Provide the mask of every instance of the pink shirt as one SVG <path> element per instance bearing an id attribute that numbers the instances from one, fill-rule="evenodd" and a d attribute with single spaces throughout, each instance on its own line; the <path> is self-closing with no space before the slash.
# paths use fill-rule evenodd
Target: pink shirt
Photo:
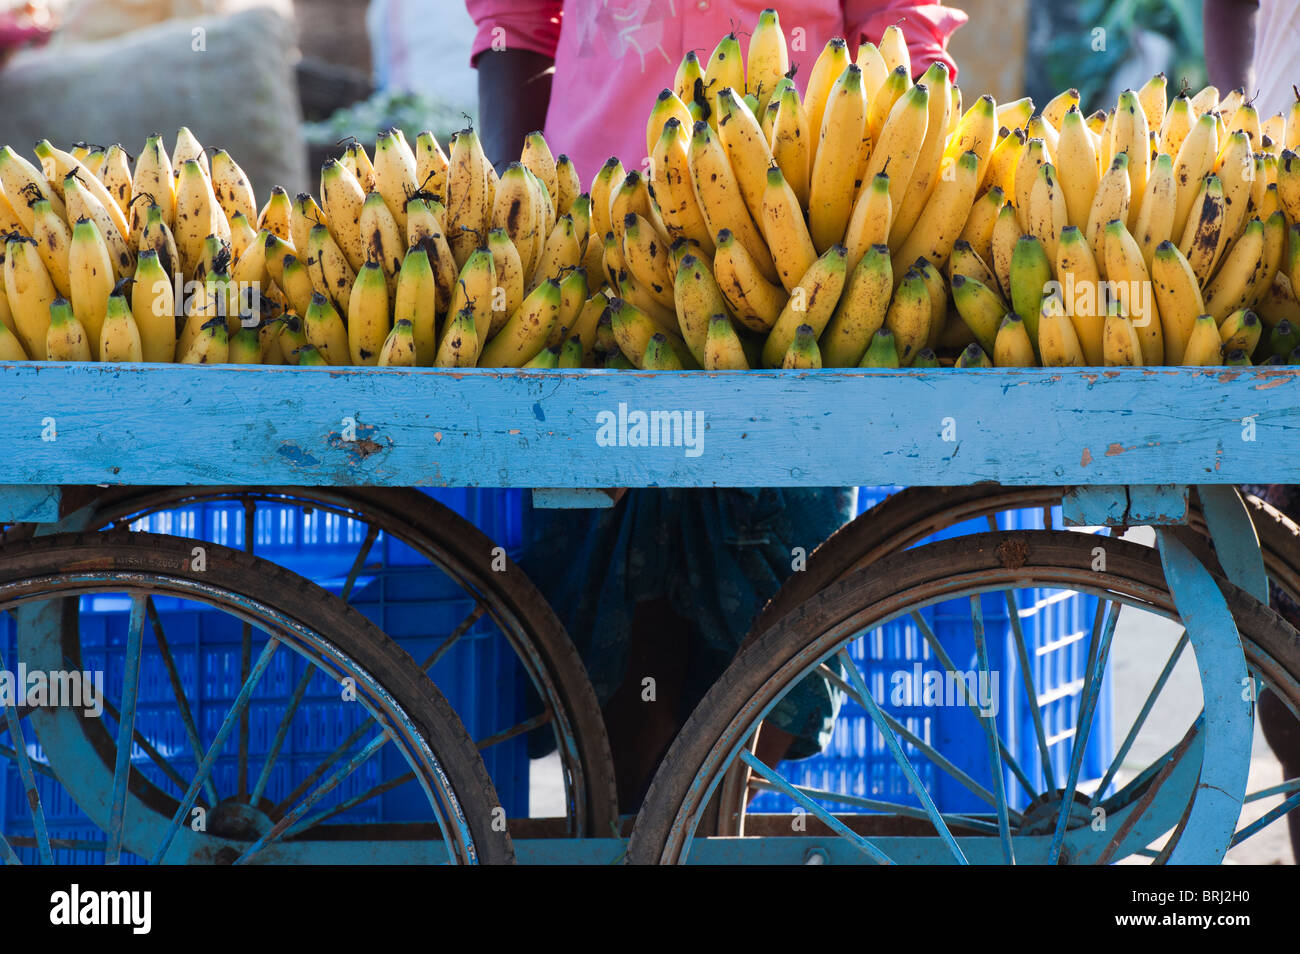
<path id="1" fill-rule="evenodd" d="M 769 0 L 466 0 L 478 29 L 472 61 L 489 48 L 525 49 L 555 58 L 556 68 L 544 132 L 553 152 L 570 156 L 585 188 L 607 158 L 617 155 L 627 169 L 641 168 L 645 147 L 645 123 L 658 91 L 672 87 L 676 69 L 688 49 L 695 48 L 704 65 L 716 42 L 731 30 L 752 31 L 762 10 L 772 5 L 778 9 L 801 90 L 826 42 L 838 35 L 847 38 L 852 56 L 863 38 L 877 43 L 886 27 L 902 20 L 916 76 L 938 59 L 946 63 L 955 79 L 956 68 L 946 49 L 947 37 L 968 19 L 965 12 L 936 3 L 911 0 L 804 0 L 796 4 L 774 4 Z M 747 50 L 747 36 L 740 35 L 742 48 Z"/>

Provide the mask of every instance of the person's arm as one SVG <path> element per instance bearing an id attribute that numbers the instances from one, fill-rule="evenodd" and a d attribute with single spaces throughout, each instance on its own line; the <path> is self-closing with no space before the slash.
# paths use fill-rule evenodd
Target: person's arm
<path id="1" fill-rule="evenodd" d="M 1255 79 L 1253 60 L 1258 0 L 1204 0 L 1203 15 L 1205 57 L 1210 83 L 1224 93 L 1240 87 L 1247 91 L 1247 98 L 1251 97 Z"/>
<path id="2" fill-rule="evenodd" d="M 563 6 L 562 0 L 467 0 L 467 7 L 478 28 L 471 61 L 478 71 L 479 133 L 486 155 L 498 168 L 518 157 L 525 135 L 543 127 L 550 98 L 551 80 Z"/>
<path id="3" fill-rule="evenodd" d="M 952 79 L 956 79 L 957 67 L 947 48 L 948 37 L 969 20 L 967 14 L 959 9 L 924 0 L 841 0 L 846 36 L 853 50 L 863 39 L 877 44 L 886 28 L 896 24 L 902 28 L 909 50 L 914 77 L 918 76 L 936 61 L 944 62 Z"/>

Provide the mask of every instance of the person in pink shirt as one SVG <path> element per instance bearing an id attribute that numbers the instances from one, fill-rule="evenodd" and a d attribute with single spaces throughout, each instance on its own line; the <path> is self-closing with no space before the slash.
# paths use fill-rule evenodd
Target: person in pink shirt
<path id="1" fill-rule="evenodd" d="M 675 72 L 687 50 L 696 49 L 703 63 L 718 40 L 728 32 L 752 30 L 762 9 L 775 6 L 787 33 L 791 63 L 805 80 L 827 40 L 844 36 L 854 56 L 863 37 L 877 43 L 886 27 L 902 22 L 916 76 L 937 60 L 945 62 L 955 80 L 956 68 L 945 47 L 950 34 L 967 20 L 965 12 L 941 4 L 911 0 L 805 0 L 777 5 L 768 0 L 466 0 L 477 29 L 471 62 L 478 67 L 481 133 L 487 153 L 495 164 L 517 158 L 524 134 L 541 128 L 555 153 L 569 155 L 585 187 L 608 157 L 617 155 L 628 169 L 639 168 L 644 151 L 644 120 L 660 89 L 672 87 Z"/>
<path id="2" fill-rule="evenodd" d="M 533 511 L 523 566 L 564 622 L 591 676 L 608 727 L 621 811 L 635 812 L 663 754 L 700 699 L 735 655 L 757 612 L 792 572 L 791 553 L 813 549 L 854 515 L 851 488 L 654 488 L 624 492 L 607 511 Z M 518 159 L 525 135 L 541 128 L 554 155 L 569 155 L 585 187 L 609 157 L 617 157 L 629 171 L 643 167 L 646 118 L 661 88 L 670 87 L 686 51 L 696 49 L 703 62 L 723 35 L 735 31 L 743 43 L 770 0 L 466 0 L 478 29 L 471 60 L 478 69 L 481 141 L 498 170 Z M 854 56 L 863 38 L 877 43 L 888 26 L 902 22 L 916 76 L 939 59 L 957 74 L 945 48 L 949 34 L 967 20 L 963 12 L 934 3 L 881 0 L 807 0 L 776 5 L 797 76 L 806 77 L 827 41 L 843 36 Z M 756 755 L 770 764 L 814 754 L 827 743 L 840 698 L 821 677 L 806 680 L 767 718 Z M 655 692 L 646 697 L 646 677 L 653 678 Z"/>

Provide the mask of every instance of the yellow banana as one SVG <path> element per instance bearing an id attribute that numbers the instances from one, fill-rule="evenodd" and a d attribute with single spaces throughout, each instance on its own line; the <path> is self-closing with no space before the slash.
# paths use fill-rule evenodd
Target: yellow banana
<path id="1" fill-rule="evenodd" d="M 0 147 L 0 189 L 9 199 L 13 211 L 26 234 L 30 235 L 32 216 L 30 206 L 19 197 L 24 196 L 27 189 L 34 189 L 40 197 L 50 202 L 56 213 L 66 221 L 67 215 L 62 195 L 52 187 L 42 171 L 6 145 Z"/>
<path id="2" fill-rule="evenodd" d="M 1163 123 L 1159 130 L 1158 151 L 1176 158 L 1182 144 L 1190 132 L 1196 119 L 1192 112 L 1189 98 L 1184 94 L 1180 94 L 1172 102 L 1165 114 Z"/>
<path id="3" fill-rule="evenodd" d="M 899 67 L 888 73 L 879 89 L 874 93 L 867 93 L 868 104 L 866 126 L 867 137 L 872 144 L 880 142 L 884 126 L 894 107 L 912 86 L 912 80 L 906 69 Z M 864 77 L 864 92 L 866 86 Z"/>
<path id="4" fill-rule="evenodd" d="M 314 292 L 303 319 L 303 330 L 307 341 L 325 360 L 327 364 L 341 366 L 350 364 L 350 347 L 347 329 L 341 316 L 325 296 Z"/>
<path id="5" fill-rule="evenodd" d="M 65 298 L 70 297 L 69 266 L 69 248 L 72 235 L 66 224 L 55 212 L 47 200 L 39 199 L 31 204 L 34 217 L 31 237 L 34 241 L 36 249 L 59 295 Z"/>
<path id="6" fill-rule="evenodd" d="M 878 244 L 887 244 L 892 216 L 890 181 L 886 174 L 880 173 L 875 175 L 857 197 L 846 231 L 845 244 L 848 251 L 846 262 L 847 268 L 851 274 L 869 247 Z"/>
<path id="7" fill-rule="evenodd" d="M 897 233 L 897 220 L 912 177 L 919 166 L 919 159 L 922 149 L 928 144 L 927 133 L 930 117 L 931 94 L 924 84 L 919 83 L 910 88 L 896 103 L 883 127 L 864 174 L 864 188 L 879 174 L 888 171 L 891 215 L 890 234 L 893 249 L 892 237 Z"/>
<path id="8" fill-rule="evenodd" d="M 638 284 L 647 290 L 657 302 L 667 308 L 673 307 L 673 285 L 669 274 L 668 251 L 648 221 L 635 213 L 629 213 L 625 220 L 623 249 L 626 266 Z"/>
<path id="9" fill-rule="evenodd" d="M 37 360 L 45 360 L 47 351 L 47 332 L 50 322 L 50 307 L 57 297 L 57 292 L 31 240 L 11 236 L 5 245 L 4 282 L 9 308 L 14 324 L 14 330 L 28 355 Z M 112 287 L 112 270 L 109 266 L 109 292 Z M 74 280 L 74 288 L 80 283 Z"/>
<path id="10" fill-rule="evenodd" d="M 1253 219 L 1234 243 L 1222 266 L 1204 289 L 1205 305 L 1203 311 L 1214 316 L 1220 323 L 1230 314 L 1245 307 L 1266 267 L 1264 256 L 1264 226 L 1261 220 Z"/>
<path id="11" fill-rule="evenodd" d="M 180 359 L 181 364 L 226 364 L 229 359 L 229 337 L 224 317 L 215 317 L 204 323 L 190 345 Z"/>
<path id="12" fill-rule="evenodd" d="M 873 336 L 883 326 L 894 287 L 891 259 L 887 244 L 879 242 L 869 246 L 848 276 L 838 305 L 823 334 L 821 347 L 825 367 L 857 367 L 864 356 Z"/>
<path id="13" fill-rule="evenodd" d="M 521 163 L 535 175 L 545 187 L 552 202 L 556 201 L 558 194 L 558 177 L 555 159 L 542 133 L 536 130 L 526 136 L 520 159 Z M 456 162 L 453 157 L 452 164 Z"/>
<path id="14" fill-rule="evenodd" d="M 582 261 L 582 252 L 571 214 L 566 214 L 557 223 L 547 240 L 540 258 L 526 286 L 529 292 L 549 278 L 561 279 L 568 271 L 578 267 Z M 666 256 L 666 250 L 651 228 L 647 227 L 649 241 Z M 669 300 L 672 294 L 666 293 Z"/>
<path id="15" fill-rule="evenodd" d="M 775 9 L 766 9 L 760 14 L 757 26 L 750 38 L 746 61 L 746 72 L 745 91 L 754 95 L 758 99 L 759 115 L 766 108 L 774 87 L 790 69 L 786 38 Z"/>
<path id="16" fill-rule="evenodd" d="M 718 92 L 717 101 L 719 112 L 718 139 L 728 160 L 747 208 L 755 221 L 760 218 L 768 168 L 773 164 L 773 157 L 757 120 L 733 89 L 726 88 Z"/>
<path id="17" fill-rule="evenodd" d="M 893 334 L 900 367 L 907 367 L 912 363 L 919 351 L 925 347 L 929 336 L 932 317 L 932 306 L 925 280 L 916 269 L 909 269 L 898 286 L 887 310 L 884 325 Z"/>
<path id="18" fill-rule="evenodd" d="M 1059 174 L 1059 183 L 1064 194 L 1068 224 L 1084 229 L 1087 225 L 1088 216 L 1098 183 L 1096 151 L 1082 115 L 1076 108 L 1066 113 L 1062 121 L 1061 132 L 1054 164 Z"/>
<path id="19" fill-rule="evenodd" d="M 836 245 L 823 254 L 807 271 L 793 290 L 787 303 L 767 337 L 763 351 L 763 363 L 768 367 L 779 367 L 795 337 L 796 331 L 800 325 L 811 325 L 815 335 L 820 335 L 832 317 L 845 283 L 845 261 L 846 251 L 843 246 Z"/>
<path id="20" fill-rule="evenodd" d="M 705 358 L 703 365 L 705 369 L 711 371 L 734 370 L 748 370 L 750 366 L 742 344 L 730 319 L 724 312 L 710 316 L 704 352 Z"/>
<path id="21" fill-rule="evenodd" d="M 561 301 L 560 283 L 554 279 L 549 279 L 529 293 L 515 313 L 483 350 L 478 362 L 480 367 L 521 367 L 543 350 L 554 326 L 558 320 Z"/>
<path id="22" fill-rule="evenodd" d="M 415 364 L 422 366 L 433 366 L 438 344 L 437 330 L 438 293 L 433 271 L 427 255 L 423 248 L 413 247 L 407 253 L 403 261 L 397 284 L 393 311 L 395 321 L 406 320 L 411 323 L 414 344 L 416 351 Z M 519 291 L 522 298 L 522 283 Z"/>
<path id="23" fill-rule="evenodd" d="M 1027 145 L 1027 140 L 1022 131 L 1017 129 L 1009 131 L 1004 126 L 999 132 L 999 137 L 993 149 L 981 187 L 987 189 L 997 188 L 1007 197 L 1013 198 L 1015 194 L 1015 174 L 1023 151 Z"/>
<path id="24" fill-rule="evenodd" d="M 1006 202 L 997 217 L 991 239 L 991 259 L 990 264 L 997 278 L 1003 296 L 1009 299 L 1011 295 L 1011 268 L 1014 251 L 1022 235 L 1018 222 L 1016 211 L 1012 203 Z"/>
<path id="25" fill-rule="evenodd" d="M 1113 126 L 1111 152 L 1112 158 L 1122 153 L 1130 155 L 1127 170 L 1130 183 L 1130 205 L 1126 219 L 1126 226 L 1131 230 L 1135 229 L 1150 169 L 1150 150 L 1148 121 L 1137 94 L 1130 90 L 1126 90 L 1120 94 Z"/>
<path id="26" fill-rule="evenodd" d="M 958 239 L 954 246 L 946 271 L 950 280 L 953 275 L 959 274 L 975 278 L 985 285 L 994 289 L 998 288 L 997 278 L 987 264 L 965 240 Z"/>
<path id="27" fill-rule="evenodd" d="M 154 363 L 171 362 L 174 358 L 176 342 L 175 303 L 171 277 L 163 270 L 157 251 L 149 249 L 141 251 L 131 289 L 131 309 L 140 338 L 143 361 Z"/>
<path id="28" fill-rule="evenodd" d="M 416 367 L 416 348 L 412 323 L 407 319 L 401 319 L 395 322 L 394 327 L 386 339 L 380 353 L 379 367 Z"/>
<path id="29" fill-rule="evenodd" d="M 452 145 L 447 176 L 447 239 L 458 267 L 462 267 L 469 256 L 485 239 L 495 204 L 488 204 L 489 177 L 486 171 L 482 147 L 477 134 L 471 127 L 458 132 Z M 538 147 L 529 150 L 526 144 L 525 150 L 531 162 L 539 162 Z M 334 215 L 327 203 L 326 210 L 332 223 Z"/>
<path id="30" fill-rule="evenodd" d="M 960 119 L 957 129 L 949 139 L 944 151 L 944 157 L 954 159 L 969 151 L 974 152 L 978 158 L 977 183 L 982 183 L 989 167 L 997 134 L 995 101 L 990 95 L 980 97 Z"/>
<path id="31" fill-rule="evenodd" d="M 557 318 L 547 339 L 547 347 L 561 348 L 575 327 L 587 299 L 589 289 L 585 269 L 578 267 L 568 272 L 560 281 L 560 303 Z"/>
<path id="32" fill-rule="evenodd" d="M 162 219 L 163 211 L 157 204 L 151 204 L 145 212 L 145 225 L 140 237 L 138 248 L 140 252 L 151 249 L 157 252 L 161 266 L 168 275 L 177 274 L 181 269 L 179 254 L 173 234 L 168 226 Z"/>
<path id="33" fill-rule="evenodd" d="M 824 118 L 833 87 L 851 63 L 847 45 L 843 38 L 836 37 L 829 41 L 818 56 L 811 71 L 803 100 L 807 112 L 812 139 L 810 143 L 810 166 L 815 163 Z"/>
<path id="34" fill-rule="evenodd" d="M 1059 297 L 1047 294 L 1044 298 L 1038 322 L 1037 337 L 1038 350 L 1044 367 L 1086 367 L 1086 360 L 1073 326 L 1063 312 Z"/>
<path id="35" fill-rule="evenodd" d="M 505 229 L 495 228 L 488 234 L 488 248 L 492 255 L 497 285 L 501 290 L 500 294 L 494 292 L 490 335 L 499 330 L 522 302 L 525 294 L 525 278 L 519 254 Z M 417 320 L 414 325 L 418 345 L 421 335 L 421 322 Z M 401 294 L 399 279 L 399 302 Z M 408 251 L 407 259 L 412 256 Z"/>
<path id="36" fill-rule="evenodd" d="M 1025 149 L 1021 151 L 1014 175 L 1014 183 L 1013 202 L 1016 208 L 1019 225 L 1023 231 L 1027 231 L 1029 226 L 1029 199 L 1040 168 L 1050 161 L 1050 156 L 1042 138 L 1032 138 L 1027 141 Z"/>
<path id="37" fill-rule="evenodd" d="M 801 207 L 808 205 L 811 169 L 811 144 L 812 134 L 807 113 L 800 100 L 798 92 L 792 86 L 781 91 L 778 109 L 772 125 L 771 148 L 774 159 L 799 200 Z"/>
<path id="38" fill-rule="evenodd" d="M 985 263 L 991 264 L 993 259 L 992 246 L 993 233 L 999 216 L 1005 203 L 1005 196 L 999 187 L 993 186 L 981 195 L 974 203 L 963 227 L 959 240 L 967 242 Z"/>
<path id="39" fill-rule="evenodd" d="M 717 234 L 717 252 L 714 259 L 714 271 L 718 285 L 737 319 L 753 331 L 766 332 L 775 324 L 789 297 L 780 286 L 765 277 L 745 248 L 733 235 L 731 231 L 724 229 Z"/>
<path id="40" fill-rule="evenodd" d="M 689 251 L 680 261 L 674 282 L 674 303 L 682 337 L 692 354 L 702 366 L 707 366 L 705 350 L 710 320 L 714 315 L 727 313 L 727 306 L 708 263 Z"/>
<path id="41" fill-rule="evenodd" d="M 417 168 L 416 177 L 419 189 L 437 197 L 445 206 L 447 197 L 446 185 L 449 161 L 435 135 L 429 131 L 423 131 L 417 136 L 415 150 Z"/>
<path id="42" fill-rule="evenodd" d="M 344 253 L 329 230 L 325 225 L 317 225 L 310 230 L 306 263 L 314 290 L 328 298 L 342 314 L 346 315 L 356 275 Z M 262 234 L 263 240 L 271 234 L 267 232 Z"/>
<path id="43" fill-rule="evenodd" d="M 879 51 L 887 67 L 891 71 L 901 68 L 910 75 L 912 67 L 910 53 L 903 31 L 897 24 L 889 26 L 883 31 L 879 45 Z"/>
<path id="44" fill-rule="evenodd" d="M 1037 360 L 1023 320 L 1016 314 L 1006 314 L 998 330 L 991 355 L 995 367 L 1032 367 L 1037 365 Z"/>
<path id="45" fill-rule="evenodd" d="M 842 241 L 851 215 L 858 182 L 858 162 L 866 121 L 866 102 L 862 87 L 861 70 L 854 64 L 850 64 L 832 86 L 825 108 L 823 122 L 818 135 L 820 142 L 813 154 L 809 202 L 809 231 L 816 249 L 821 254 Z"/>
<path id="46" fill-rule="evenodd" d="M 1206 314 L 1195 319 L 1181 362 L 1181 366 L 1218 366 L 1223 364 L 1223 355 L 1222 342 L 1218 326 L 1213 316 Z"/>
<path id="47" fill-rule="evenodd" d="M 671 89 L 665 88 L 660 92 L 648 119 L 646 131 L 647 155 L 653 155 L 656 144 L 661 137 L 665 124 L 671 119 L 677 119 L 679 129 L 690 129 L 694 123 L 689 110 L 679 97 Z"/>
<path id="48" fill-rule="evenodd" d="M 895 203 L 889 245 L 896 251 L 908 236 L 935 187 L 939 171 L 939 161 L 944 149 L 951 101 L 950 94 L 951 87 L 947 67 L 942 61 L 936 61 L 926 71 L 918 85 L 925 85 L 929 91 L 927 129 L 901 202 Z M 908 360 L 900 346 L 900 359 L 906 367 Z M 895 174 L 891 165 L 890 174 Z"/>
<path id="49" fill-rule="evenodd" d="M 1162 365 L 1165 361 L 1162 325 L 1150 278 L 1137 242 L 1118 219 L 1106 225 L 1104 243 L 1107 280 L 1111 288 L 1118 292 L 1123 313 L 1131 318 L 1140 338 L 1143 364 L 1150 366 Z"/>
<path id="50" fill-rule="evenodd" d="M 76 317 L 68 301 L 61 298 L 52 302 L 49 307 L 48 325 L 41 343 L 39 359 L 55 361 L 92 361 L 92 357 L 87 333 Z"/>
<path id="51" fill-rule="evenodd" d="M 797 198 L 783 176 L 779 166 L 773 165 L 768 171 L 760 221 L 764 236 L 771 253 L 782 283 L 787 291 L 792 291 L 818 257 Z M 701 332 L 707 329 L 701 321 Z"/>
<path id="52" fill-rule="evenodd" d="M 258 213 L 255 196 L 248 178 L 232 157 L 223 149 L 218 149 L 211 156 L 212 188 L 219 206 L 228 222 L 235 213 L 242 213 L 249 222 L 254 221 Z"/>
<path id="53" fill-rule="evenodd" d="M 575 202 L 582 193 L 581 183 L 571 158 L 562 153 L 556 160 L 557 189 L 556 202 L 557 215 L 562 216 L 569 213 L 573 210 Z M 586 235 L 588 223 L 580 229 L 580 234 Z"/>
<path id="54" fill-rule="evenodd" d="M 393 129 L 381 132 L 376 142 L 374 159 L 375 181 L 374 191 L 380 195 L 399 231 L 404 233 L 406 229 L 406 204 L 419 188 L 417 162 L 414 154 Z"/>
<path id="55" fill-rule="evenodd" d="M 398 225 L 381 194 L 375 190 L 367 196 L 363 204 L 359 222 L 367 260 L 377 262 L 383 271 L 388 287 L 390 297 L 395 294 L 398 273 L 407 246 L 403 230 Z M 486 241 L 486 232 L 481 238 Z"/>
<path id="56" fill-rule="evenodd" d="M 1038 238 L 1043 245 L 1049 260 L 1055 260 L 1062 230 L 1069 224 L 1063 189 L 1055 168 L 1050 162 L 1039 167 L 1029 198 L 1028 233 Z"/>
<path id="57" fill-rule="evenodd" d="M 946 266 L 954 244 L 969 216 L 978 186 L 978 156 L 969 150 L 954 160 L 946 160 L 935 189 L 907 239 L 903 242 L 895 256 L 895 272 L 900 271 L 918 258 L 924 258 L 941 270 Z"/>
<path id="58" fill-rule="evenodd" d="M 1238 236 L 1246 220 L 1246 214 L 1255 174 L 1255 163 L 1250 142 L 1245 133 L 1240 131 L 1230 135 L 1216 164 L 1216 174 L 1220 180 L 1224 196 L 1224 217 L 1214 261 L 1211 265 L 1212 273 L 1225 253 L 1229 243 Z"/>
<path id="59" fill-rule="evenodd" d="M 864 39 L 859 45 L 855 61 L 863 73 L 863 85 L 869 103 L 875 98 L 887 81 L 891 71 L 883 56 L 876 45 Z"/>
<path id="60" fill-rule="evenodd" d="M 777 281 L 778 275 L 769 251 L 749 213 L 738 184 L 722 148 L 706 124 L 696 123 L 690 150 L 690 164 L 697 199 L 710 233 L 716 236 L 724 229 L 729 229 L 736 241 L 740 243 L 763 275 L 770 281 Z"/>
<path id="61" fill-rule="evenodd" d="M 1140 338 L 1131 318 L 1120 313 L 1117 305 L 1112 304 L 1104 320 L 1103 343 L 1103 365 L 1107 367 L 1136 367 L 1143 365 Z"/>
<path id="62" fill-rule="evenodd" d="M 1080 99 L 1079 91 L 1075 88 L 1070 88 L 1053 97 L 1042 109 L 1040 114 L 1043 121 L 1047 123 L 1059 132 L 1063 129 L 1064 116 L 1072 109 L 1078 110 Z"/>
<path id="63" fill-rule="evenodd" d="M 49 181 L 66 183 L 69 176 L 75 175 L 80 186 L 104 207 L 106 213 L 124 243 L 131 233 L 125 214 L 102 182 L 82 163 L 66 152 L 58 149 L 46 140 L 40 140 L 34 150 Z"/>
<path id="64" fill-rule="evenodd" d="M 112 293 L 116 279 L 108 248 L 95 224 L 87 219 L 82 219 L 74 227 L 71 237 L 69 256 L 70 299 L 74 312 L 86 331 L 93 356 L 98 361 L 100 336 L 106 314 L 109 297 Z"/>
<path id="65" fill-rule="evenodd" d="M 350 364 L 376 366 L 383 343 L 390 331 L 388 290 L 383 270 L 376 262 L 366 262 L 358 272 L 350 296 L 347 318 Z"/>
<path id="66" fill-rule="evenodd" d="M 1197 120 L 1183 141 L 1174 160 L 1174 173 L 1177 186 L 1177 200 L 1171 235 L 1179 238 L 1184 230 L 1203 178 L 1211 171 L 1218 152 L 1218 136 L 1214 117 L 1206 115 Z"/>
<path id="67" fill-rule="evenodd" d="M 531 276 L 540 256 L 540 248 L 535 251 L 538 237 L 543 227 L 542 217 L 538 206 L 534 204 L 529 182 L 525 169 L 521 164 L 512 163 L 501 177 L 501 182 L 497 190 L 491 222 L 493 228 L 503 228 L 517 250 L 523 274 Z"/>
<path id="68" fill-rule="evenodd" d="M 98 351 L 98 360 L 106 362 L 139 362 L 143 360 L 142 343 L 131 309 L 124 296 L 115 293 L 108 299 L 105 318 L 101 327 Z"/>
<path id="69" fill-rule="evenodd" d="M 1130 199 L 1131 184 L 1126 170 L 1130 156 L 1126 153 L 1120 153 L 1113 159 L 1108 170 L 1101 178 L 1089 213 L 1085 234 L 1102 274 L 1106 278 L 1103 243 L 1105 226 L 1113 220 L 1127 221 Z"/>
<path id="70" fill-rule="evenodd" d="M 1062 232 L 1055 259 L 1056 277 L 1062 289 L 1062 303 L 1066 314 L 1071 320 L 1088 366 L 1102 366 L 1105 308 L 1105 296 L 1102 286 L 1099 268 L 1087 243 L 1078 227 L 1068 225 Z"/>
<path id="71" fill-rule="evenodd" d="M 127 223 L 129 229 L 131 203 L 133 198 L 132 175 L 130 161 L 124 148 L 119 144 L 114 144 L 106 151 L 104 163 L 96 173 L 97 177 L 103 184 Z M 130 240 L 132 236 L 129 231 L 126 237 Z"/>
<path id="72" fill-rule="evenodd" d="M 683 237 L 693 242 L 707 254 L 713 254 L 713 240 L 698 204 L 690 171 L 685 126 L 670 117 L 651 151 L 654 176 L 654 196 L 666 228 L 671 238 Z M 596 226 L 595 215 L 596 200 L 592 197 L 592 227 Z"/>
<path id="73" fill-rule="evenodd" d="M 1178 245 L 1202 285 L 1209 279 L 1212 267 L 1217 254 L 1225 218 L 1224 193 L 1218 176 L 1210 174 L 1201 183 Z"/>
<path id="74" fill-rule="evenodd" d="M 475 319 L 480 351 L 487 342 L 493 321 L 493 301 L 497 286 L 494 260 L 488 248 L 484 247 L 474 251 L 460 270 L 447 312 L 453 315 L 460 314 L 467 305 L 471 306 Z"/>
<path id="75" fill-rule="evenodd" d="M 1005 304 L 997 292 L 976 279 L 958 274 L 953 276 L 951 283 L 953 300 L 959 316 L 982 349 L 991 354 L 995 349 L 997 334 L 1005 316 L 1009 313 Z"/>

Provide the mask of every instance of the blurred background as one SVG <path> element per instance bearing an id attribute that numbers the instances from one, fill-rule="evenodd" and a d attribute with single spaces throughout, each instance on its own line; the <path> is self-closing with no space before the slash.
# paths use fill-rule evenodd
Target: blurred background
<path id="1" fill-rule="evenodd" d="M 23 143 L 42 138 L 139 145 L 149 133 L 188 124 L 202 142 L 222 146 L 238 157 L 260 194 L 276 183 L 293 193 L 307 186 L 320 163 L 346 135 L 371 143 L 379 130 L 397 124 L 409 134 L 431 128 L 442 141 L 476 112 L 476 79 L 468 61 L 474 26 L 461 0 L 102 0 L 51 0 L 41 3 L 0 0 L 0 97 L 0 142 Z M 965 91 L 994 94 L 1000 102 L 1029 94 L 1040 104 L 1068 85 L 1079 88 L 1086 113 L 1113 103 L 1118 92 L 1164 70 L 1173 89 L 1204 85 L 1200 0 L 948 0 L 970 13 L 970 23 L 956 34 L 951 46 Z"/>

